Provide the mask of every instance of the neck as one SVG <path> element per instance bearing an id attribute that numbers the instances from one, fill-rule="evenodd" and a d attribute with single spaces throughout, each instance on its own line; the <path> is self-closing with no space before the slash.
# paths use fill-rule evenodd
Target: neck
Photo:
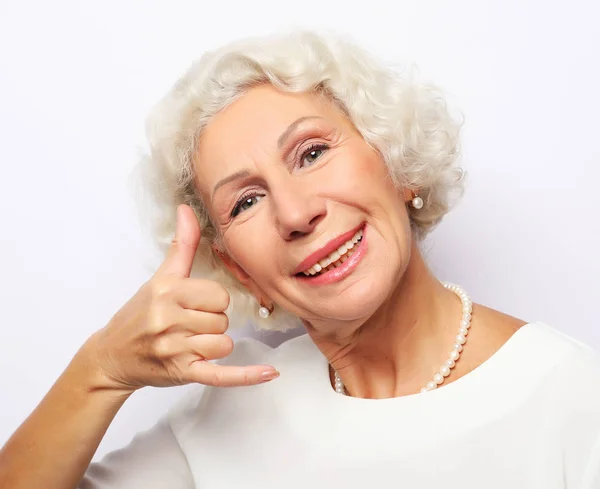
<path id="1" fill-rule="evenodd" d="M 350 395 L 363 398 L 387 398 L 417 393 L 431 378 L 448 355 L 461 317 L 461 301 L 439 282 L 428 269 L 417 246 L 414 242 L 409 264 L 396 288 L 385 303 L 366 321 L 358 326 L 336 328 L 334 332 L 322 333 L 307 325 L 307 330 L 313 340 L 329 361 L 333 380 L 333 368 L 337 371 Z"/>

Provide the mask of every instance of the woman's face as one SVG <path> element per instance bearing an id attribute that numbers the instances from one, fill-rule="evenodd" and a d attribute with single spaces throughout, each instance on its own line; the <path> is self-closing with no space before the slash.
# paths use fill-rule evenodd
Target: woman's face
<path id="1" fill-rule="evenodd" d="M 230 259 L 238 277 L 272 301 L 311 323 L 365 320 L 375 312 L 390 295 L 401 278 L 409 261 L 412 241 L 405 203 L 411 193 L 394 188 L 381 156 L 368 145 L 342 112 L 323 96 L 308 93 L 296 94 L 281 92 L 269 85 L 262 85 L 251 89 L 211 120 L 202 135 L 197 156 L 198 185 Z M 354 243 L 350 250 L 345 244 Z"/>

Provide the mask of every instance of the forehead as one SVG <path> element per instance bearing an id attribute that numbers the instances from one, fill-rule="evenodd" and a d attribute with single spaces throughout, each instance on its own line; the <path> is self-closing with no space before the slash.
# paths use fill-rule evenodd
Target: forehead
<path id="1" fill-rule="evenodd" d="M 321 117 L 330 123 L 337 125 L 346 123 L 342 112 L 323 95 L 305 92 L 299 93 L 283 92 L 266 83 L 250 89 L 227 107 L 212 117 L 202 132 L 196 156 L 196 171 L 200 178 L 198 183 L 202 190 L 206 191 L 206 185 L 243 167 L 247 167 L 254 159 L 276 150 L 279 139 L 288 126 L 299 118 L 316 116 Z"/>
<path id="2" fill-rule="evenodd" d="M 270 136 L 276 142 L 282 127 L 288 125 L 299 117 L 316 115 L 329 118 L 342 116 L 339 112 L 325 96 L 309 92 L 293 93 L 280 91 L 271 85 L 265 84 L 250 89 L 230 105 L 214 116 L 205 127 L 201 143 L 207 145 L 214 143 L 226 135 L 237 135 L 236 141 L 255 140 L 251 136 L 261 135 L 266 138 Z"/>

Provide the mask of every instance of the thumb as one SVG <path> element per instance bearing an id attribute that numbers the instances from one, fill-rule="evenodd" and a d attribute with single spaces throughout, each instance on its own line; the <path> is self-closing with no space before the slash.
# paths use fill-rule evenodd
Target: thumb
<path id="1" fill-rule="evenodd" d="M 156 273 L 159 275 L 177 275 L 183 277 L 189 277 L 201 235 L 200 227 L 194 212 L 188 205 L 180 204 L 177 208 L 177 215 L 176 232 L 166 257 Z"/>

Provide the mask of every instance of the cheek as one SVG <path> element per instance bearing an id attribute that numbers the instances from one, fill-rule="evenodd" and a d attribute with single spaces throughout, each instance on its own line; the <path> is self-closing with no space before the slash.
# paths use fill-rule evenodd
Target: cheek
<path id="1" fill-rule="evenodd" d="M 343 170 L 339 171 L 338 182 L 339 188 L 343 188 L 346 193 L 356 196 L 362 202 L 382 206 L 396 209 L 399 204 L 403 205 L 402 197 L 392 182 L 387 167 L 380 156 L 369 148 L 365 150 L 361 148 L 353 151 L 344 159 Z"/>
<path id="2" fill-rule="evenodd" d="M 382 246 L 390 246 L 404 254 L 409 252 L 411 237 L 410 220 L 402 190 L 397 188 L 393 183 L 386 165 L 382 158 L 375 152 L 370 149 L 355 149 L 347 160 L 346 175 L 340 184 L 345 186 L 343 190 L 344 194 L 353 196 L 356 203 L 375 219 L 374 223 L 380 233 L 384 236 Z M 401 256 L 402 261 L 408 260 L 408 256 Z"/>
<path id="3" fill-rule="evenodd" d="M 272 237 L 272 230 L 268 223 L 264 222 L 262 215 L 255 215 L 250 221 L 235 229 L 231 229 L 226 232 L 223 238 L 228 253 L 251 278 L 258 282 L 265 279 L 269 273 L 276 269 L 274 257 L 276 252 Z"/>

